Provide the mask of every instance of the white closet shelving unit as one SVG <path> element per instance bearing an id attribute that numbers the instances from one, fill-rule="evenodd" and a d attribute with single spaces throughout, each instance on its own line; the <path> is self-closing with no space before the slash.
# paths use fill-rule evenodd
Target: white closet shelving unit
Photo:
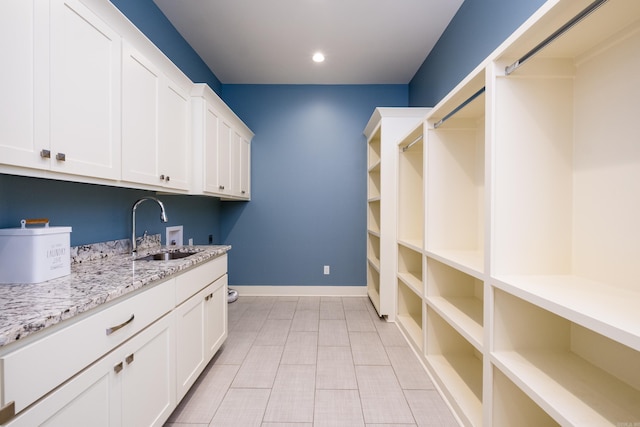
<path id="1" fill-rule="evenodd" d="M 367 287 L 368 295 L 380 316 L 386 316 L 389 320 L 393 320 L 396 312 L 395 272 L 396 268 L 396 215 L 397 191 L 396 187 L 397 167 L 397 142 L 410 128 L 423 121 L 430 108 L 376 108 L 364 131 L 367 141 Z"/>
<path id="2" fill-rule="evenodd" d="M 396 291 L 398 324 L 424 361 L 440 389 L 464 425 L 479 426 L 640 426 L 640 258 L 640 83 L 640 0 L 550 0 L 431 110 L 425 121 L 399 142 Z M 422 134 L 423 138 L 406 151 L 401 150 Z"/>

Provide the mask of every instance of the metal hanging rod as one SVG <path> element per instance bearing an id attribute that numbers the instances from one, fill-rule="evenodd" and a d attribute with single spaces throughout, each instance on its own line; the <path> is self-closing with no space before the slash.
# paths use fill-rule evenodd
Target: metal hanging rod
<path id="1" fill-rule="evenodd" d="M 434 124 L 434 129 L 436 129 L 442 125 L 446 121 L 467 105 L 478 97 L 485 92 L 485 87 L 483 87 L 475 93 L 470 97 L 445 116 L 440 120 Z"/>
<path id="2" fill-rule="evenodd" d="M 509 75 L 545 47 L 563 34 L 599 7 L 609 0 L 596 0 L 584 9 L 578 14 L 528 52 L 515 62 L 505 68 L 505 75 Z"/>
<path id="3" fill-rule="evenodd" d="M 423 135 L 419 135 L 416 139 L 407 145 L 403 147 L 402 148 L 402 152 L 404 152 L 411 148 L 412 146 L 418 142 L 423 139 Z"/>

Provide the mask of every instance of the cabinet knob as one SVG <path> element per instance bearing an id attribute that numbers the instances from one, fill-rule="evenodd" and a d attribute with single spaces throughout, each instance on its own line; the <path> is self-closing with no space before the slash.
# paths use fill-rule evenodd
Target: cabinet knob
<path id="1" fill-rule="evenodd" d="M 63 153 L 57 153 L 56 156 L 56 160 L 61 161 L 65 161 L 66 159 L 66 155 Z"/>
<path id="2" fill-rule="evenodd" d="M 169 182 L 170 180 L 170 176 L 166 176 L 166 181 Z"/>
<path id="3" fill-rule="evenodd" d="M 42 151 L 41 149 L 40 156 L 43 158 L 49 158 L 51 157 L 51 153 L 50 150 L 43 149 Z"/>
<path id="4" fill-rule="evenodd" d="M 224 185 L 220 185 L 219 188 L 220 190 L 224 190 L 225 186 L 224 188 Z"/>
<path id="5" fill-rule="evenodd" d="M 128 365 L 132 363 L 134 360 L 134 355 L 133 353 L 129 355 L 128 355 L 125 360 Z"/>
<path id="6" fill-rule="evenodd" d="M 246 194 L 246 192 L 247 191 L 243 190 L 242 189 L 241 194 Z"/>
<path id="7" fill-rule="evenodd" d="M 161 174 L 160 177 L 161 180 L 165 180 L 165 175 L 163 174 Z"/>
<path id="8" fill-rule="evenodd" d="M 119 363 L 115 365 L 113 369 L 116 374 L 120 373 L 123 369 L 123 362 L 119 362 Z"/>

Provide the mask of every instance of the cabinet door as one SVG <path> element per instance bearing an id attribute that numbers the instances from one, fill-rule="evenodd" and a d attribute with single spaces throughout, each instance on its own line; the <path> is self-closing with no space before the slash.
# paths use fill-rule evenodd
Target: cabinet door
<path id="1" fill-rule="evenodd" d="M 230 165 L 231 181 L 231 193 L 238 198 L 241 194 L 241 170 L 240 166 L 241 160 L 241 155 L 242 137 L 238 132 L 234 130 L 231 148 L 231 161 Z"/>
<path id="2" fill-rule="evenodd" d="M 249 139 L 243 137 L 241 141 L 241 145 L 240 162 L 240 196 L 249 200 L 251 196 L 251 157 L 250 152 L 251 144 Z"/>
<path id="3" fill-rule="evenodd" d="M 219 173 L 218 156 L 219 127 L 222 121 L 217 111 L 207 104 L 205 108 L 204 139 L 204 190 L 205 192 L 217 194 L 219 191 Z"/>
<path id="4" fill-rule="evenodd" d="M 120 179 L 120 140 L 121 39 L 117 34 L 77 0 L 56 0 L 51 3 L 50 75 L 51 79 L 50 122 L 51 169 L 56 171 L 93 177 L 115 179 Z"/>
<path id="5" fill-rule="evenodd" d="M 48 93 L 48 64 L 41 59 L 47 57 L 48 27 L 48 3 L 32 0 L 3 0 L 0 16 L 0 51 L 6 59 L 0 69 L 0 79 L 3 83 L 0 99 L 0 123 L 0 163 L 11 165 L 49 169 L 49 159 L 41 158 L 39 153 L 42 148 L 48 149 L 46 114 L 41 115 L 42 106 L 47 107 Z"/>
<path id="6" fill-rule="evenodd" d="M 225 195 L 226 194 L 231 194 L 231 147 L 233 135 L 232 127 L 223 119 L 219 124 L 218 153 L 218 157 L 217 161 L 218 167 L 218 193 Z"/>
<path id="7" fill-rule="evenodd" d="M 162 426 L 172 412 L 176 405 L 175 382 L 175 349 L 174 318 L 172 314 L 162 318 L 128 342 L 119 352 L 120 358 L 123 368 L 118 374 L 120 378 L 120 386 L 121 426 L 126 427 L 151 426 Z"/>
<path id="8" fill-rule="evenodd" d="M 116 359 L 113 355 L 108 355 L 48 395 L 5 425 L 8 427 L 19 427 L 46 426 L 50 427 L 85 426 L 107 427 L 117 426 L 116 419 L 119 411 L 114 404 L 118 400 L 113 393 L 116 388 L 113 383 L 119 380 L 112 369 Z"/>
<path id="9" fill-rule="evenodd" d="M 204 368 L 207 362 L 205 348 L 205 298 L 207 295 L 207 289 L 203 289 L 195 295 L 176 308 L 176 329 L 177 353 L 176 357 L 177 363 L 177 394 L 178 400 L 183 397 L 195 381 Z"/>
<path id="10" fill-rule="evenodd" d="M 217 280 L 206 289 L 205 305 L 204 309 L 205 313 L 204 319 L 205 329 L 205 345 L 207 354 L 206 361 L 210 360 L 222 345 L 227 336 L 228 327 L 227 322 L 227 308 L 228 304 L 227 299 L 228 277 L 226 274 Z"/>
<path id="11" fill-rule="evenodd" d="M 126 43 L 123 47 L 122 98 L 122 180 L 153 185 L 159 185 L 164 182 L 160 180 L 159 161 L 159 121 L 158 110 L 161 79 L 160 71 L 148 60 Z"/>
<path id="12" fill-rule="evenodd" d="M 190 98 L 188 93 L 184 91 L 180 87 L 169 80 L 165 79 L 160 91 L 160 156 L 160 172 L 165 186 L 177 189 L 188 190 L 190 181 L 189 176 L 190 169 L 189 164 L 191 143 L 190 138 Z"/>

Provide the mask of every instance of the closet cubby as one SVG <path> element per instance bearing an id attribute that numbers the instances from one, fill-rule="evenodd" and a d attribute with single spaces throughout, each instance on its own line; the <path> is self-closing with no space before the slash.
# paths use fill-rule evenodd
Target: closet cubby
<path id="1" fill-rule="evenodd" d="M 379 264 L 377 265 L 370 259 L 367 265 L 367 290 L 373 305 L 379 307 L 380 301 L 380 279 Z"/>
<path id="2" fill-rule="evenodd" d="M 502 290 L 495 288 L 494 295 L 492 363 L 507 377 L 558 423 L 562 425 L 619 425 L 640 420 L 640 358 L 640 352 Z"/>
<path id="3" fill-rule="evenodd" d="M 368 233 L 367 240 L 367 257 L 368 261 L 374 265 L 379 269 L 380 263 L 380 238 L 376 234 Z"/>
<path id="4" fill-rule="evenodd" d="M 484 272 L 485 150 L 485 97 L 484 93 L 485 75 L 484 71 L 480 71 L 463 86 L 453 97 L 437 107 L 429 118 L 428 140 L 426 159 L 426 196 L 428 201 L 426 215 L 426 248 L 429 255 L 460 269 L 479 276 Z"/>
<path id="5" fill-rule="evenodd" d="M 452 326 L 433 310 L 427 308 L 427 338 L 426 355 L 427 365 L 432 371 L 434 378 L 464 424 L 470 426 L 482 426 L 483 360 L 483 353 L 479 351 L 466 339 L 455 330 Z"/>
<path id="6" fill-rule="evenodd" d="M 400 141 L 399 146 L 398 173 L 398 241 L 410 246 L 422 249 L 424 241 L 424 187 L 423 183 L 424 131 L 424 124 L 422 123 Z"/>
<path id="7" fill-rule="evenodd" d="M 423 258 L 422 253 L 417 251 L 412 247 L 408 247 L 402 244 L 398 244 L 398 279 L 408 286 L 412 288 L 415 293 L 421 296 L 424 295 L 423 276 Z"/>
<path id="8" fill-rule="evenodd" d="M 426 258 L 427 291 L 426 300 L 429 308 L 434 310 L 461 335 L 479 351 L 483 351 L 484 282 L 477 278 L 428 257 Z"/>
<path id="9" fill-rule="evenodd" d="M 380 234 L 380 200 L 374 200 L 368 202 L 368 218 L 367 225 L 369 233 L 373 233 Z"/>
<path id="10" fill-rule="evenodd" d="M 396 321 L 404 332 L 407 337 L 416 349 L 422 352 L 424 339 L 423 332 L 423 316 L 424 306 L 422 296 L 415 291 L 412 287 L 408 286 L 402 281 L 398 279 L 397 286 L 397 310 Z"/>
<path id="11" fill-rule="evenodd" d="M 379 162 L 376 166 L 368 171 L 368 200 L 370 201 L 379 200 L 381 196 L 381 190 L 380 192 L 381 185 L 380 164 Z"/>
<path id="12" fill-rule="evenodd" d="M 497 427 L 510 427 L 514 426 L 525 427 L 536 427 L 545 426 L 552 427 L 560 425 L 544 411 L 519 388 L 503 374 L 499 370 L 494 368 L 493 371 L 493 395 L 492 426 Z"/>

